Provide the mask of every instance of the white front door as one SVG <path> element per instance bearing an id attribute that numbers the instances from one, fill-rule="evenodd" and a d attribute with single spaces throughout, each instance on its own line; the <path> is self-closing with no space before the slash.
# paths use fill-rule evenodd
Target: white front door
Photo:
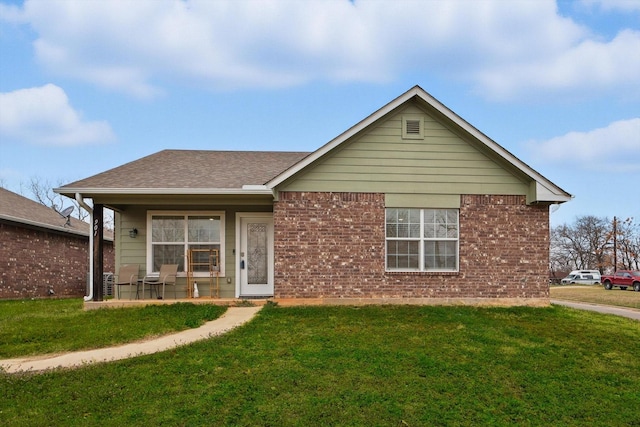
<path id="1" fill-rule="evenodd" d="M 236 257 L 237 265 L 236 269 L 238 281 L 237 292 L 237 297 L 255 297 L 260 296 L 269 297 L 274 295 L 274 288 L 273 223 L 273 215 L 269 213 L 238 213 L 236 218 L 239 229 L 239 251 L 236 251 Z"/>

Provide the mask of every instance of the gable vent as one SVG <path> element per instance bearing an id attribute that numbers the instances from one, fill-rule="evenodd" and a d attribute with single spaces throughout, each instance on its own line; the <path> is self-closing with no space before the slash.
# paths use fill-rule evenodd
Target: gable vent
<path id="1" fill-rule="evenodd" d="M 420 135 L 420 121 L 418 120 L 406 120 L 406 127 L 405 131 L 407 135 Z"/>
<path id="2" fill-rule="evenodd" d="M 421 117 L 415 115 L 413 116 L 408 116 L 402 117 L 402 139 L 424 139 L 424 119 Z"/>

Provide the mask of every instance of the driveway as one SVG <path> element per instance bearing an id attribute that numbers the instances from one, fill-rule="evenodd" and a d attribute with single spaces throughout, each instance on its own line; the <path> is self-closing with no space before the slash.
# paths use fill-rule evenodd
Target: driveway
<path id="1" fill-rule="evenodd" d="M 551 303 L 577 309 L 593 311 L 601 313 L 617 315 L 633 319 L 640 321 L 640 310 L 635 310 L 635 309 L 612 306 L 601 305 L 586 303 L 563 300 L 555 299 L 551 299 Z"/>

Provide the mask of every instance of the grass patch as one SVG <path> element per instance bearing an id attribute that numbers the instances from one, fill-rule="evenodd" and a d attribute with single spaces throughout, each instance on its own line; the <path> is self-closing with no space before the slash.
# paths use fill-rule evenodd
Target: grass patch
<path id="1" fill-rule="evenodd" d="M 151 305 L 143 307 L 83 311 L 83 299 L 59 299 L 55 300 L 36 300 L 0 301 L 0 358 L 6 358 L 98 348 L 130 342 L 149 337 L 200 326 L 204 322 L 218 318 L 227 308 L 211 305 L 196 305 L 189 303 L 181 303 L 169 305 Z"/>
<path id="2" fill-rule="evenodd" d="M 112 363 L 37 375 L 0 375 L 0 416 L 7 425 L 119 425 L 349 426 L 494 425 L 640 425 L 640 412 L 636 409 L 640 398 L 640 322 L 611 316 L 556 307 L 536 308 L 418 307 L 414 306 L 320 307 L 287 307 L 265 306 L 253 321 L 224 335 L 162 353 Z"/>
<path id="3" fill-rule="evenodd" d="M 634 292 L 632 288 L 628 288 L 625 292 L 617 288 L 610 290 L 606 290 L 601 286 L 596 285 L 584 286 L 570 285 L 572 286 L 551 286 L 550 293 L 551 298 L 599 304 L 626 307 L 640 309 L 640 293 Z"/>

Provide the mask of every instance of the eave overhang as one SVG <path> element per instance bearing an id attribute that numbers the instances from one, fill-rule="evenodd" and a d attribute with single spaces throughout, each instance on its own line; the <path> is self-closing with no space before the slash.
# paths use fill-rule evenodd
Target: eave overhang
<path id="1" fill-rule="evenodd" d="M 257 195 L 273 195 L 272 190 L 262 185 L 247 185 L 240 189 L 236 188 L 70 188 L 68 187 L 56 188 L 52 191 L 62 195 L 73 198 L 78 193 L 84 197 L 91 198 L 94 194 L 95 196 L 102 195 L 242 195 L 246 196 Z"/>

